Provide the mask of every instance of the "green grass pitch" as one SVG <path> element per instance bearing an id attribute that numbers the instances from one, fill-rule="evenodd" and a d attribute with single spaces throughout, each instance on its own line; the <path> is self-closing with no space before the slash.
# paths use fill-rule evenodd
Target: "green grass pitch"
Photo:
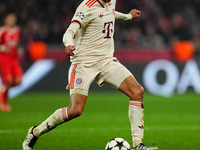
<path id="1" fill-rule="evenodd" d="M 94 92 L 90 92 L 86 106 L 82 116 L 59 126 L 54 130 L 40 137 L 35 146 L 35 150 L 104 150 L 107 142 L 111 139 L 117 137 L 121 137 L 125 139 L 131 144 L 131 138 L 130 125 L 128 117 L 128 104 L 129 102 L 128 97 L 116 91 L 116 92 L 105 93 L 101 92 L 98 93 Z M 159 150 L 199 150 L 200 138 L 200 96 L 193 93 L 188 93 L 184 95 L 177 95 L 167 98 L 145 94 L 144 101 L 145 99 L 145 126 L 144 143 L 148 145 L 155 145 L 159 147 Z M 11 113 L 0 112 L 0 150 L 17 150 L 22 149 L 22 143 L 26 135 L 28 128 L 34 125 L 38 125 L 43 121 L 57 109 L 69 105 L 69 100 L 68 93 L 59 93 L 54 92 L 50 93 L 27 93 L 11 100 L 10 103 L 14 109 Z"/>

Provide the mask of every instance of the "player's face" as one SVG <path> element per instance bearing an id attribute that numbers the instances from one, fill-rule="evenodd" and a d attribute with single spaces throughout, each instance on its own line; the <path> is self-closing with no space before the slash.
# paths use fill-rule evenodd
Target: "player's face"
<path id="1" fill-rule="evenodd" d="M 9 27 L 12 27 L 16 25 L 16 20 L 17 22 L 16 16 L 14 14 L 10 14 L 6 17 L 5 21 L 5 25 Z"/>

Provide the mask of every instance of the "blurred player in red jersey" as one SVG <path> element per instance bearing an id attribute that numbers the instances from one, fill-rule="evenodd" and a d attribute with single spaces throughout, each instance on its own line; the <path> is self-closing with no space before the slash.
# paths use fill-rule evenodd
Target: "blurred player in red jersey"
<path id="1" fill-rule="evenodd" d="M 6 16 L 5 20 L 5 24 L 4 26 L 0 28 L 0 73 L 2 81 L 2 85 L 0 87 L 0 102 L 1 102 L 0 106 L 0 110 L 3 111 L 9 112 L 11 111 L 11 107 L 8 103 L 8 89 L 12 87 L 20 84 L 21 82 L 22 77 L 23 73 L 22 69 L 20 65 L 17 52 L 19 48 L 20 30 L 18 26 L 16 26 L 16 24 L 17 20 L 16 15 L 11 13 Z"/>

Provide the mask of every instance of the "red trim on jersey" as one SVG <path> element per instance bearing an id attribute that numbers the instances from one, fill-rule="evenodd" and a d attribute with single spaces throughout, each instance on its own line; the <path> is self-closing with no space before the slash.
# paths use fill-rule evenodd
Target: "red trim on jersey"
<path id="1" fill-rule="evenodd" d="M 98 0 L 97 0 L 102 7 L 105 8 L 105 6 Z"/>
<path id="2" fill-rule="evenodd" d="M 88 0 L 85 4 L 86 5 L 92 0 Z"/>
<path id="3" fill-rule="evenodd" d="M 75 78 L 76 71 L 77 65 L 78 64 L 75 64 L 72 70 L 70 80 L 69 89 L 70 89 L 74 88 Z"/>
<path id="4" fill-rule="evenodd" d="M 82 26 L 82 25 L 80 21 L 78 20 L 74 20 L 70 23 L 76 22 L 80 24 L 80 29 Z"/>
<path id="5" fill-rule="evenodd" d="M 97 1 L 97 0 L 93 1 L 89 6 L 89 8 L 94 5 Z"/>
<path id="6" fill-rule="evenodd" d="M 92 6 L 98 1 L 96 0 L 89 0 L 84 4 L 90 8 Z"/>
<path id="7" fill-rule="evenodd" d="M 96 0 L 90 0 L 88 4 L 86 5 L 89 6 Z"/>

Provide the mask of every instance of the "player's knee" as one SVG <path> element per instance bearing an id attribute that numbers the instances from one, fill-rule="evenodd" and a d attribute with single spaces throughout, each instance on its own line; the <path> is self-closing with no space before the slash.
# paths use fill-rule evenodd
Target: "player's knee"
<path id="1" fill-rule="evenodd" d="M 141 101 L 143 100 L 144 88 L 141 86 L 136 87 L 138 88 L 132 88 L 131 91 L 130 99 L 132 100 Z"/>
<path id="2" fill-rule="evenodd" d="M 5 82 L 4 81 L 4 85 L 8 88 L 12 87 L 12 82 L 13 81 L 9 80 Z"/>
<path id="3" fill-rule="evenodd" d="M 21 78 L 19 78 L 15 80 L 13 84 L 13 86 L 17 86 L 17 85 L 21 84 L 22 81 Z"/>
<path id="4" fill-rule="evenodd" d="M 21 80 L 17 80 L 15 83 L 15 85 L 17 85 L 21 84 Z"/>
<path id="5" fill-rule="evenodd" d="M 74 118 L 77 117 L 81 116 L 82 112 L 80 109 L 76 109 L 73 114 Z"/>
<path id="6" fill-rule="evenodd" d="M 83 111 L 84 110 L 80 107 L 76 107 L 70 110 L 71 114 L 70 112 L 71 116 L 70 118 L 73 118 L 81 116 L 81 115 Z"/>
<path id="7" fill-rule="evenodd" d="M 76 117 L 82 116 L 81 115 L 83 111 L 81 109 L 77 109 L 75 112 Z"/>

